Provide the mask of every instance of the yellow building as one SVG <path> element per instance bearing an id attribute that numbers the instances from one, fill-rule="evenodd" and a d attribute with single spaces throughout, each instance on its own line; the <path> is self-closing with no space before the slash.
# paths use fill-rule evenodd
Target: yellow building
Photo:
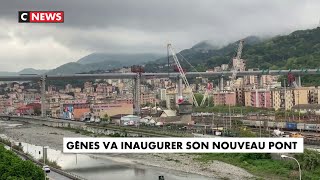
<path id="1" fill-rule="evenodd" d="M 291 110 L 291 108 L 292 108 L 294 104 L 294 100 L 293 91 L 290 89 L 286 89 L 285 92 L 285 101 L 284 99 L 285 105 L 285 110 Z"/>
<path id="2" fill-rule="evenodd" d="M 284 104 L 282 107 L 282 103 L 280 93 L 281 95 L 280 90 L 272 90 L 271 93 L 272 103 L 272 107 L 276 110 L 278 110 L 282 108 L 283 106 L 284 108 Z"/>
<path id="3" fill-rule="evenodd" d="M 271 90 L 272 106 L 275 110 L 290 110 L 293 106 L 294 104 L 293 99 L 293 91 L 290 89 L 286 88 L 283 88 L 279 89 L 273 89 Z"/>
<path id="4" fill-rule="evenodd" d="M 251 91 L 246 91 L 244 92 L 245 100 L 245 106 L 251 106 Z"/>
<path id="5" fill-rule="evenodd" d="M 294 98 L 294 105 L 303 104 L 308 104 L 308 101 L 309 97 L 308 99 L 309 91 L 315 88 L 305 87 L 300 87 L 298 88 L 297 88 L 293 90 Z"/>

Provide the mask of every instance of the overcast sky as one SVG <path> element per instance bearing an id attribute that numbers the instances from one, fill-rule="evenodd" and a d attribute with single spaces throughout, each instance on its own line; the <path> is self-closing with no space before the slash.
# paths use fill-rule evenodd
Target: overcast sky
<path id="1" fill-rule="evenodd" d="M 166 43 L 170 41 L 177 50 L 188 48 L 203 40 L 210 40 L 219 46 L 250 35 L 262 36 L 269 35 L 287 34 L 295 30 L 302 29 L 314 28 L 318 25 L 320 17 L 320 0 L 314 0 L 181 0 L 59 0 L 1 0 L 0 5 L 0 71 L 18 71 L 24 68 L 51 69 L 68 62 L 75 61 L 84 56 L 93 52 L 132 53 L 148 52 L 153 53 L 166 53 Z M 34 24 L 18 23 L 17 13 L 22 10 L 61 10 L 65 12 L 65 22 L 61 24 Z"/>

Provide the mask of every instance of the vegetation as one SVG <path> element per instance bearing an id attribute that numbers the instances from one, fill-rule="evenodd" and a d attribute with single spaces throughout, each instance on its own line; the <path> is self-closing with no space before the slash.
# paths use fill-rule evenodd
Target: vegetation
<path id="1" fill-rule="evenodd" d="M 240 128 L 239 131 L 239 137 L 256 137 L 257 135 L 249 129 L 245 128 Z"/>
<path id="2" fill-rule="evenodd" d="M 256 113 L 260 112 L 261 113 L 269 113 L 273 111 L 273 109 L 261 108 L 252 107 L 236 106 L 231 106 L 230 109 L 231 113 L 235 113 L 240 114 L 240 113 L 245 114 L 252 113 L 256 112 Z M 195 108 L 195 112 L 207 112 L 224 113 L 228 113 L 229 115 L 229 106 L 218 105 L 220 106 L 206 107 L 199 107 Z"/>
<path id="3" fill-rule="evenodd" d="M 34 114 L 37 115 L 41 115 L 41 108 L 34 108 Z"/>
<path id="4" fill-rule="evenodd" d="M 289 69 L 320 68 L 320 28 L 315 28 L 317 29 L 303 30 L 296 31 L 288 35 L 275 37 L 270 39 L 262 40 L 256 37 L 249 37 L 244 39 L 243 59 L 245 59 L 247 64 L 247 68 L 274 69 Z M 219 66 L 222 64 L 230 64 L 230 60 L 235 56 L 239 41 L 237 41 L 219 49 L 203 44 L 200 47 L 187 49 L 180 52 L 197 70 L 202 70 Z M 147 72 L 167 72 L 168 68 L 164 66 L 167 62 L 166 57 L 146 64 L 145 68 Z M 302 82 L 306 85 L 320 85 L 320 78 L 316 78 L 312 76 L 307 75 L 302 77 Z M 188 71 L 195 71 L 188 63 L 184 63 L 183 58 L 178 56 L 181 60 L 181 66 Z M 170 71 L 173 71 L 173 68 L 169 68 Z M 319 75 L 315 77 L 320 77 Z"/>
<path id="5" fill-rule="evenodd" d="M 289 117 L 290 115 L 290 117 L 294 116 L 298 117 L 299 116 L 299 112 L 289 111 L 276 111 L 275 113 L 276 117 L 287 117 L 285 116 Z M 302 115 L 305 113 L 300 113 L 300 115 Z"/>
<path id="6" fill-rule="evenodd" d="M 56 163 L 58 162 L 54 161 L 48 160 L 46 157 L 45 164 L 51 167 L 53 167 L 57 169 L 61 169 L 61 167 Z M 44 162 L 43 160 L 43 156 L 42 158 L 37 161 Z"/>
<path id="7" fill-rule="evenodd" d="M 3 145 L 0 145 L 0 179 L 11 180 L 17 180 L 15 179 L 24 180 L 40 180 L 44 179 L 44 173 L 42 169 L 34 164 L 30 161 L 24 161 L 12 152 L 8 150 L 5 149 Z"/>
<path id="8" fill-rule="evenodd" d="M 195 97 L 199 106 L 200 106 L 201 103 L 204 96 L 205 95 L 197 93 L 193 95 L 195 96 Z M 212 96 L 208 98 L 205 100 L 204 106 L 205 105 L 206 106 L 213 107 L 214 103 L 213 105 L 213 97 Z M 208 102 L 209 99 L 209 104 Z"/>
<path id="9" fill-rule="evenodd" d="M 10 141 L 6 139 L 0 138 L 0 143 L 2 143 L 8 146 L 11 146 L 11 142 Z"/>
<path id="10" fill-rule="evenodd" d="M 316 28 L 316 29 L 296 31 L 286 36 L 279 36 L 253 46 L 244 49 L 244 58 L 247 59 L 248 67 L 258 67 L 264 69 L 292 69 L 311 68 L 320 67 L 320 28 Z"/>
<path id="11" fill-rule="evenodd" d="M 111 125 L 107 125 L 104 127 L 108 127 L 114 129 L 118 129 L 122 132 L 125 132 L 130 131 L 136 133 L 142 133 L 149 134 L 155 136 L 161 136 L 184 137 L 190 137 L 193 135 L 184 132 L 172 130 L 171 131 L 167 128 L 161 128 L 157 127 L 151 128 L 150 126 L 146 127 L 147 126 L 141 126 L 138 128 L 127 126 L 122 126 L 122 127 Z"/>
<path id="12" fill-rule="evenodd" d="M 107 114 L 106 113 L 102 119 L 101 117 L 101 121 L 110 122 L 111 119 L 109 115 Z"/>
<path id="13" fill-rule="evenodd" d="M 200 154 L 198 160 L 204 162 L 209 162 L 213 160 L 217 160 L 221 161 L 241 167 L 258 176 L 263 177 L 266 179 L 297 179 L 299 176 L 299 171 L 297 163 L 293 160 L 289 159 L 285 159 L 281 160 L 272 158 L 271 154 L 261 153 L 244 153 L 240 154 L 234 153 L 225 153 L 221 154 L 215 153 L 209 154 Z M 294 155 L 298 160 L 301 164 L 302 174 L 302 179 L 314 180 L 318 180 L 320 176 L 320 156 L 319 152 L 306 149 L 304 153 Z"/>
<path id="14" fill-rule="evenodd" d="M 0 138 L 0 143 L 2 143 L 13 148 L 14 149 L 19 151 L 23 151 L 23 149 L 21 145 L 22 144 L 17 145 L 6 139 Z"/>

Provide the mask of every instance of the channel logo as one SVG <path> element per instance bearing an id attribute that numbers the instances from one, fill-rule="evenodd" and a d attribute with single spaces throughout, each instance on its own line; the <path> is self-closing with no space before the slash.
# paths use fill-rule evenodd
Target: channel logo
<path id="1" fill-rule="evenodd" d="M 18 14 L 18 22 L 21 23 L 63 23 L 64 21 L 64 11 L 19 11 Z"/>

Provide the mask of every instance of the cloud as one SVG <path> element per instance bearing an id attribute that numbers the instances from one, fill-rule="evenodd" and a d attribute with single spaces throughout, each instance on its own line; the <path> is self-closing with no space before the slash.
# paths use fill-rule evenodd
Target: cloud
<path id="1" fill-rule="evenodd" d="M 4 35 L 4 39 L 0 37 L 0 70 L 7 71 L 15 71 L 30 67 L 41 69 L 47 69 L 58 66 L 65 63 L 67 61 L 73 61 L 89 53 L 88 51 L 79 51 L 78 49 L 70 48 L 55 40 L 54 37 L 44 33 L 42 36 L 38 37 L 36 33 L 31 30 L 27 30 L 23 27 L 19 27 L 19 25 L 14 24 L 4 21 L 0 21 L 0 27 L 5 27 L 5 25 L 10 25 L 5 28 L 0 28 L 0 34 Z"/>
<path id="2" fill-rule="evenodd" d="M 166 43 L 171 42 L 179 50 L 190 47 L 202 40 L 210 40 L 218 45 L 225 44 L 250 35 L 268 36 L 288 33 L 295 30 L 315 27 L 319 21 L 320 1 L 314 0 L 303 1 L 299 0 L 270 0 L 266 1 L 260 0 L 230 0 L 226 1 L 210 0 L 131 0 L 111 1 L 93 0 L 89 2 L 84 0 L 57 0 L 53 1 L 47 0 L 40 1 L 30 0 L 22 2 L 19 0 L 1 1 L 0 10 L 0 71 L 17 70 L 27 67 L 42 68 L 53 68 L 67 62 L 74 61 L 83 56 L 93 52 L 133 53 L 138 52 L 165 53 Z M 17 24 L 17 14 L 18 10 L 65 10 L 65 24 Z"/>

